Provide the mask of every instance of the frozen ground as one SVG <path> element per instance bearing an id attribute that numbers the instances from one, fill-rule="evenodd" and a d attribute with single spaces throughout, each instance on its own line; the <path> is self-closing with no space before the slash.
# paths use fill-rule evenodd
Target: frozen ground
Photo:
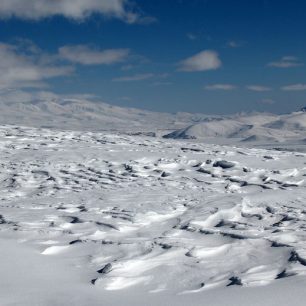
<path id="1" fill-rule="evenodd" d="M 85 132 L 60 131 L 3 125 L 0 129 L 0 184 L 1 188 L 0 203 L 0 305 L 232 305 L 305 305 L 306 263 L 306 158 L 304 153 L 242 148 L 139 136 Z"/>

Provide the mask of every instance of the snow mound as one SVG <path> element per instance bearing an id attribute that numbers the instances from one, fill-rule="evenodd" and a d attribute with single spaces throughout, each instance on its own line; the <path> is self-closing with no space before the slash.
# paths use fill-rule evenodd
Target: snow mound
<path id="1" fill-rule="evenodd" d="M 226 118 L 222 120 L 216 120 L 208 122 L 202 122 L 190 125 L 186 128 L 176 130 L 168 134 L 164 135 L 164 138 L 185 139 L 196 139 L 203 140 L 209 138 L 232 139 L 245 142 L 256 142 L 260 143 L 267 142 L 271 142 L 276 143 L 290 141 L 301 141 L 304 137 L 306 129 L 306 113 L 298 112 L 285 115 L 258 114 L 244 115 L 237 115 L 230 118 Z"/>
<path id="2" fill-rule="evenodd" d="M 203 122 L 188 126 L 187 128 L 178 130 L 164 136 L 164 138 L 185 139 L 199 139 L 207 137 L 233 137 L 233 135 L 237 135 L 242 132 L 251 129 L 253 125 L 250 125 L 233 120 L 217 120 L 219 121 Z"/>
<path id="3" fill-rule="evenodd" d="M 253 135 L 252 135 L 241 140 L 243 142 L 265 142 L 269 141 L 276 142 L 279 140 L 273 137 L 270 137 L 266 135 L 259 135 L 255 134 Z"/>
<path id="4" fill-rule="evenodd" d="M 306 131 L 306 112 L 297 112 L 299 113 L 294 113 L 289 115 L 285 115 L 279 118 L 281 119 L 277 120 L 265 125 L 265 126 L 270 128 L 277 129 L 293 131 Z"/>

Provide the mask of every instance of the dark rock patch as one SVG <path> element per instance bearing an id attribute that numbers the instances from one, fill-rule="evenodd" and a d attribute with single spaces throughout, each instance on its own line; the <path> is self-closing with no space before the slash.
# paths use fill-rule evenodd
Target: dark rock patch
<path id="1" fill-rule="evenodd" d="M 1 214 L 0 216 L 0 224 L 6 224 L 7 223 L 5 219 Z"/>
<path id="2" fill-rule="evenodd" d="M 162 178 L 170 176 L 171 174 L 166 172 L 162 172 L 161 177 L 164 177 Z"/>
<path id="3" fill-rule="evenodd" d="M 213 167 L 220 167 L 224 169 L 226 169 L 231 168 L 235 166 L 235 164 L 231 162 L 224 160 L 220 160 L 222 161 L 216 161 L 213 165 Z"/>
<path id="4" fill-rule="evenodd" d="M 168 244 L 161 243 L 160 245 L 162 249 L 163 249 L 167 250 L 172 248 L 172 246 Z"/>
<path id="5" fill-rule="evenodd" d="M 293 262 L 294 263 L 298 262 L 304 266 L 306 266 L 306 259 L 305 259 L 301 257 L 300 256 L 296 251 L 292 251 L 290 254 L 290 256 L 288 260 L 289 262 Z"/>
<path id="6" fill-rule="evenodd" d="M 98 278 L 94 278 L 96 279 L 92 279 L 91 282 L 92 285 L 96 285 L 95 284 Z"/>
<path id="7" fill-rule="evenodd" d="M 226 287 L 237 285 L 237 286 L 241 286 L 243 285 L 241 279 L 237 277 L 234 276 L 229 279 L 230 283 L 226 285 L 228 286 Z"/>
<path id="8" fill-rule="evenodd" d="M 107 223 L 105 223 L 97 221 L 96 223 L 95 221 L 96 225 L 97 225 L 105 227 L 116 230 L 119 230 L 117 227 L 111 224 Z"/>
<path id="9" fill-rule="evenodd" d="M 200 168 L 196 171 L 198 172 L 211 175 L 212 174 L 211 171 L 207 170 L 203 168 Z"/>
<path id="10" fill-rule="evenodd" d="M 77 244 L 78 243 L 82 243 L 82 240 L 78 239 L 76 240 L 71 241 L 70 240 L 69 245 Z"/>
<path id="11" fill-rule="evenodd" d="M 242 240 L 247 239 L 247 237 L 237 234 L 233 233 L 229 233 L 221 232 L 219 233 L 225 237 L 230 237 L 230 238 Z"/>
<path id="12" fill-rule="evenodd" d="M 107 264 L 102 268 L 98 270 L 96 271 L 101 274 L 105 274 L 109 273 L 112 269 L 112 265 L 113 264 L 109 263 Z"/>
<path id="13" fill-rule="evenodd" d="M 205 152 L 205 151 L 201 149 L 193 148 L 182 147 L 181 150 L 185 152 L 187 151 L 198 152 Z"/>
<path id="14" fill-rule="evenodd" d="M 286 271 L 287 270 L 284 270 L 278 274 L 275 279 L 280 279 L 293 276 L 297 274 L 292 272 L 291 273 Z"/>
<path id="15" fill-rule="evenodd" d="M 70 217 L 71 219 L 70 223 L 73 224 L 83 223 L 84 222 L 77 217 L 73 216 Z"/>
<path id="16" fill-rule="evenodd" d="M 198 231 L 202 234 L 207 235 L 209 235 L 216 234 L 212 231 L 203 229 L 201 229 Z"/>
<path id="17" fill-rule="evenodd" d="M 290 245 L 285 244 L 274 241 L 273 241 L 271 245 L 271 247 L 290 247 Z"/>

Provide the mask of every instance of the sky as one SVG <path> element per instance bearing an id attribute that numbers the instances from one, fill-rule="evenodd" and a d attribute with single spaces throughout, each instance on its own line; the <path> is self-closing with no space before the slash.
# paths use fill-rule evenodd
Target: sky
<path id="1" fill-rule="evenodd" d="M 108 0 L 0 0 L 0 100 L 4 100 L 9 96 L 12 101 L 31 95 L 36 97 L 71 96 L 83 97 L 111 104 L 164 112 L 187 112 L 213 114 L 228 114 L 240 112 L 261 111 L 280 113 L 295 111 L 306 105 L 306 2 L 302 0 Z"/>

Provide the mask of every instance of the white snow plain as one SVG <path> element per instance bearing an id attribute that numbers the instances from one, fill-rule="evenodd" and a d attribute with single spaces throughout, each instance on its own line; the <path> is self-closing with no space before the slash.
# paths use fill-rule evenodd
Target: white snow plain
<path id="1" fill-rule="evenodd" d="M 1 187 L 0 220 L 0 305 L 211 305 L 252 305 L 270 306 L 305 305 L 306 265 L 306 162 L 304 153 L 259 149 L 252 149 L 142 136 L 131 136 L 116 132 L 83 132 L 3 125 L 0 129 L 0 183 Z"/>

